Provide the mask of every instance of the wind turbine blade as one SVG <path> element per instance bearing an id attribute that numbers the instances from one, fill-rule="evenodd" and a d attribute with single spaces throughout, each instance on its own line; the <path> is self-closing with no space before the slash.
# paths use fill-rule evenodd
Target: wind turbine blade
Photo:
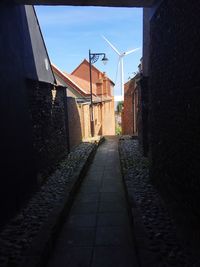
<path id="1" fill-rule="evenodd" d="M 120 57 L 120 53 L 117 49 L 108 39 L 103 36 L 102 37 L 111 47 Z"/>
<path id="2" fill-rule="evenodd" d="M 125 52 L 124 53 L 125 56 L 130 54 L 136 51 L 140 50 L 140 48 L 138 48 Z"/>
<path id="3" fill-rule="evenodd" d="M 120 59 L 121 74 L 121 93 L 123 99 L 124 97 L 124 69 L 123 62 L 123 58 Z"/>
<path id="4" fill-rule="evenodd" d="M 115 80 L 115 84 L 116 84 L 118 76 L 118 74 L 120 66 L 120 56 L 119 58 L 116 72 Z"/>

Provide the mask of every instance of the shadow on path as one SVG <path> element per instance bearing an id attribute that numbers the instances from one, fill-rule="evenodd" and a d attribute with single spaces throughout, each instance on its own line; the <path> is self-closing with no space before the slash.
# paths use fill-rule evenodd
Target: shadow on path
<path id="1" fill-rule="evenodd" d="M 122 178 L 120 170 L 120 165 L 118 151 L 118 137 L 109 137 L 98 149 L 94 159 L 74 201 L 72 208 L 68 217 L 67 217 L 57 241 L 53 255 L 50 259 L 48 267 L 121 267 L 138 267 L 133 244 L 131 228 L 129 220 L 127 206 Z"/>

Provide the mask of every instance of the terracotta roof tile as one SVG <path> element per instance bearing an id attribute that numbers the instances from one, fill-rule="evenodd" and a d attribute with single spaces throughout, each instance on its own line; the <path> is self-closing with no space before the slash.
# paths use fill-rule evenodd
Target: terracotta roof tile
<path id="1" fill-rule="evenodd" d="M 69 86 L 73 87 L 73 89 L 77 91 L 83 95 L 85 97 L 89 99 L 90 97 L 90 82 L 86 80 L 80 78 L 74 75 L 66 73 L 67 72 L 62 71 L 56 66 L 53 64 L 51 64 L 52 66 L 53 71 L 59 75 L 65 82 L 65 83 L 69 84 Z M 92 85 L 93 89 L 93 100 L 94 102 L 98 102 L 111 101 L 112 99 L 112 97 L 104 95 L 101 96 L 97 95 L 96 94 L 96 84 L 93 83 Z M 60 82 L 59 83 L 60 85 Z"/>

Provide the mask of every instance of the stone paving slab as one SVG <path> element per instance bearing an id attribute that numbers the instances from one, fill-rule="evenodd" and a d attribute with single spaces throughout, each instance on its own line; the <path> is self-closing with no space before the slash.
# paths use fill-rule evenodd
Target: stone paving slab
<path id="1" fill-rule="evenodd" d="M 99 197 L 99 195 L 95 193 L 91 193 L 83 192 L 82 190 L 82 192 L 78 194 L 77 199 L 77 201 L 84 202 L 82 203 L 93 202 L 98 201 Z"/>
<path id="2" fill-rule="evenodd" d="M 64 247 L 68 246 L 70 247 L 74 246 L 77 247 L 81 246 L 82 247 L 89 247 L 94 245 L 95 231 L 95 227 L 76 227 L 76 224 L 75 226 L 64 228 L 64 232 L 65 231 L 68 238 L 67 237 L 67 242 L 65 238 L 64 239 L 65 235 L 63 235 L 63 239 L 61 234 L 61 242 L 59 241 L 61 243 L 61 247 L 62 247 L 62 243 Z"/>
<path id="3" fill-rule="evenodd" d="M 78 201 L 75 203 L 74 204 L 71 209 L 71 214 L 90 214 L 95 213 L 96 215 L 98 208 L 98 203 L 97 201 L 91 202 L 84 202 Z"/>
<path id="4" fill-rule="evenodd" d="M 122 202 L 125 201 L 125 194 L 124 196 L 123 192 L 102 192 L 100 195 L 101 201 L 110 202 L 114 202 L 118 201 Z"/>
<path id="5" fill-rule="evenodd" d="M 121 213 L 123 214 L 115 213 L 100 213 L 98 214 L 97 227 L 102 226 L 125 226 L 129 224 L 129 216 L 128 218 L 127 214 Z"/>
<path id="6" fill-rule="evenodd" d="M 74 267 L 85 267 L 90 266 L 93 253 L 93 247 L 67 247 L 64 251 L 64 252 L 60 250 L 58 251 L 56 251 L 58 257 L 53 259 L 52 260 L 51 264 L 52 266 L 61 267 L 69 267 L 67 266 Z M 63 261 L 63 254 L 65 254 L 65 261 Z M 78 254 L 78 258 L 77 256 Z"/>
<path id="7" fill-rule="evenodd" d="M 56 244 L 54 253 L 50 259 L 48 267 L 57 267 L 61 266 L 72 267 L 124 267 L 138 267 L 134 246 L 134 242 L 132 238 L 132 230 L 128 213 L 126 199 L 120 169 L 118 150 L 118 139 L 114 137 L 106 139 L 104 143 L 99 147 L 88 172 L 84 179 L 79 191 L 75 197 L 73 206 L 68 216 Z M 86 249 L 80 251 L 80 247 Z M 70 253 L 72 258 L 69 262 Z"/>
<path id="8" fill-rule="evenodd" d="M 110 246 L 115 247 L 113 246 L 127 247 L 132 245 L 132 239 L 131 232 L 130 228 L 124 225 L 119 225 L 121 226 L 99 226 L 97 227 L 95 245 L 98 246 Z"/>
<path id="9" fill-rule="evenodd" d="M 97 247 L 94 249 L 94 253 L 92 263 L 92 267 L 130 267 L 137 266 L 135 262 L 135 259 L 133 255 L 132 247 Z"/>

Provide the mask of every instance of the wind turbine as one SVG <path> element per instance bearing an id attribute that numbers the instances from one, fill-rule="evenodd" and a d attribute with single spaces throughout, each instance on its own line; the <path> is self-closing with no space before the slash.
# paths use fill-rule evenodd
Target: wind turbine
<path id="1" fill-rule="evenodd" d="M 128 55 L 140 49 L 141 48 L 138 48 L 125 52 L 120 53 L 116 47 L 106 38 L 104 37 L 106 36 L 102 36 L 103 38 L 109 45 L 117 54 L 119 57 L 118 67 L 119 69 L 119 65 L 120 63 L 120 68 L 121 84 L 121 96 L 118 96 L 116 100 L 119 101 L 121 100 L 122 102 L 124 99 L 124 69 L 123 58 Z"/>

